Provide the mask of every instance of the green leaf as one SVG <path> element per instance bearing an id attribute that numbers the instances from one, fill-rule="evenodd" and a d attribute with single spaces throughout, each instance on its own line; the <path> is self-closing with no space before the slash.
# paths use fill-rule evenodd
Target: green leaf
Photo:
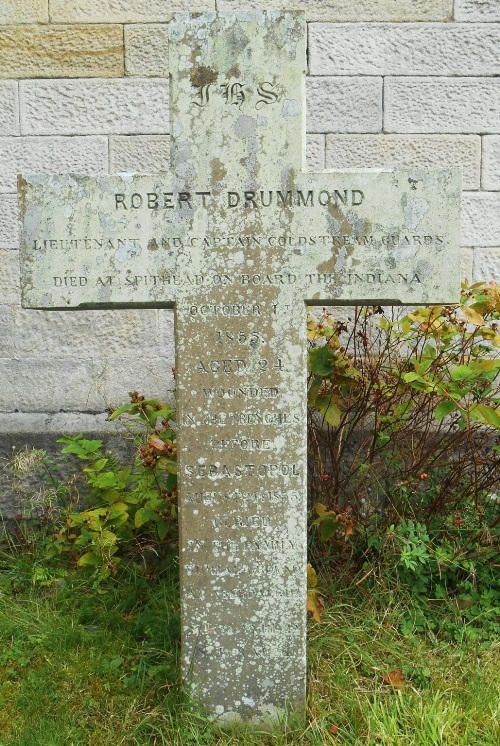
<path id="1" fill-rule="evenodd" d="M 101 440 L 91 440 L 83 439 L 79 442 L 85 450 L 90 453 L 94 453 L 101 448 L 103 444 Z"/>
<path id="2" fill-rule="evenodd" d="M 317 587 L 317 575 L 315 570 L 309 562 L 307 565 L 307 588 L 310 589 Z"/>
<path id="3" fill-rule="evenodd" d="M 320 536 L 322 541 L 327 541 L 332 538 L 338 528 L 339 524 L 333 517 L 326 517 L 321 521 L 320 528 Z"/>
<path id="4" fill-rule="evenodd" d="M 76 442 L 82 439 L 83 435 L 81 433 L 76 435 L 72 436 L 63 435 L 61 438 L 57 439 L 57 441 L 55 442 L 62 443 L 71 443 Z"/>
<path id="5" fill-rule="evenodd" d="M 67 519 L 69 526 L 74 527 L 80 526 L 84 524 L 88 516 L 84 513 L 77 513 L 75 514 L 70 514 Z"/>
<path id="6" fill-rule="evenodd" d="M 101 491 L 101 497 L 110 505 L 112 505 L 123 500 L 122 496 L 118 490 L 112 488 L 108 488 Z"/>
<path id="7" fill-rule="evenodd" d="M 439 421 L 443 419 L 458 408 L 455 402 L 450 400 L 446 400 L 439 403 L 436 407 L 434 411 L 434 417 Z"/>
<path id="8" fill-rule="evenodd" d="M 99 539 L 99 545 L 107 548 L 111 547 L 116 544 L 117 537 L 115 533 L 107 529 L 101 532 Z"/>
<path id="9" fill-rule="evenodd" d="M 79 435 L 74 438 L 66 437 L 62 438 L 57 442 L 68 443 L 62 450 L 63 453 L 71 453 L 76 455 L 82 459 L 92 459 L 94 455 L 102 446 L 102 441 L 98 440 L 88 440 L 81 437 L 83 436 Z"/>
<path id="10" fill-rule="evenodd" d="M 177 462 L 173 459 L 168 458 L 161 456 L 157 462 L 157 466 L 160 470 L 169 472 L 173 474 L 177 474 Z"/>
<path id="11" fill-rule="evenodd" d="M 129 521 L 130 517 L 128 513 L 123 513 L 116 517 L 115 517 L 111 523 L 112 526 L 117 530 L 122 526 L 126 525 Z M 106 524 L 108 523 L 107 521 Z"/>
<path id="12" fill-rule="evenodd" d="M 402 403 L 395 407 L 394 412 L 394 417 L 398 419 L 403 419 L 409 415 L 413 407 L 413 402 L 410 398 L 410 400 L 404 401 Z"/>
<path id="13" fill-rule="evenodd" d="M 308 393 L 308 404 L 313 407 L 315 406 L 316 398 L 322 384 L 322 377 L 315 376 L 312 380 L 309 386 Z"/>
<path id="14" fill-rule="evenodd" d="M 147 421 L 151 429 L 155 429 L 157 424 L 158 416 L 156 411 L 152 411 L 154 412 L 148 412 L 146 416 Z"/>
<path id="15" fill-rule="evenodd" d="M 451 379 L 455 381 L 462 380 L 473 377 L 477 375 L 477 371 L 476 371 L 467 365 L 460 365 L 455 368 L 451 373 Z"/>
<path id="16" fill-rule="evenodd" d="M 119 478 L 114 472 L 109 471 L 103 474 L 97 475 L 94 481 L 95 486 L 101 489 L 105 489 L 111 487 L 113 487 L 117 485 Z"/>
<path id="17" fill-rule="evenodd" d="M 168 492 L 171 492 L 173 488 L 177 486 L 177 475 L 171 472 L 167 475 L 166 481 L 166 485 L 165 485 Z"/>
<path id="18" fill-rule="evenodd" d="M 158 417 L 160 417 L 168 421 L 172 419 L 173 411 L 170 407 L 164 407 L 161 409 L 156 411 L 157 418 Z"/>
<path id="19" fill-rule="evenodd" d="M 407 373 L 406 373 L 402 376 L 404 381 L 408 383 L 410 383 L 416 381 L 422 381 L 422 376 L 419 374 L 415 372 L 409 372 Z"/>
<path id="20" fill-rule="evenodd" d="M 318 502 L 317 501 L 314 506 L 315 513 L 320 517 L 324 516 L 324 515 L 329 512 L 325 504 Z"/>
<path id="21" fill-rule="evenodd" d="M 332 349 L 327 345 L 320 347 L 316 347 L 309 350 L 308 359 L 308 370 L 311 372 L 324 377 L 330 375 L 335 370 L 335 355 Z"/>
<path id="22" fill-rule="evenodd" d="M 159 521 L 157 525 L 157 530 L 160 540 L 162 540 L 166 537 L 169 532 L 169 531 L 171 524 L 163 521 Z"/>
<path id="23" fill-rule="evenodd" d="M 402 334 L 405 336 L 407 336 L 411 330 L 412 322 L 408 317 L 404 317 L 401 321 L 400 323 Z"/>
<path id="24" fill-rule="evenodd" d="M 475 360 L 474 367 L 483 371 L 489 372 L 493 372 L 500 369 L 500 358 L 495 359 L 485 359 Z"/>
<path id="25" fill-rule="evenodd" d="M 437 353 L 436 349 L 433 345 L 429 344 L 426 344 L 424 348 L 423 355 L 427 358 L 431 358 L 432 360 L 436 359 L 437 355 Z"/>
<path id="26" fill-rule="evenodd" d="M 333 395 L 328 397 L 317 397 L 316 402 L 316 406 L 326 420 L 332 427 L 336 427 L 340 424 L 341 416 L 341 410 L 335 403 L 333 400 Z"/>
<path id="27" fill-rule="evenodd" d="M 125 413 L 132 415 L 138 414 L 139 408 L 137 404 L 126 404 L 113 411 L 108 418 L 110 422 L 115 419 L 121 415 Z"/>
<path id="28" fill-rule="evenodd" d="M 81 556 L 77 564 L 80 566 L 97 566 L 101 564 L 101 560 L 98 556 L 91 552 L 89 552 Z"/>
<path id="29" fill-rule="evenodd" d="M 117 502 L 119 503 L 114 503 L 111 509 L 108 514 L 108 520 L 113 520 L 123 515 L 128 515 L 128 506 L 122 502 Z"/>
<path id="30" fill-rule="evenodd" d="M 80 458 L 87 458 L 89 453 L 77 443 L 70 443 L 62 449 L 62 453 L 70 453 L 76 455 Z"/>
<path id="31" fill-rule="evenodd" d="M 156 515 L 148 508 L 142 508 L 137 511 L 135 515 L 134 522 L 137 529 L 149 521 Z"/>
<path id="32" fill-rule="evenodd" d="M 139 503 L 139 498 L 135 495 L 134 495 L 130 493 L 123 496 L 123 501 L 128 504 L 131 505 L 135 505 Z"/>
<path id="33" fill-rule="evenodd" d="M 470 412 L 471 419 L 484 422 L 500 430 L 500 411 L 484 404 L 477 404 Z"/>
<path id="34" fill-rule="evenodd" d="M 118 476 L 118 482 L 117 486 L 121 487 L 125 487 L 127 483 L 127 481 L 129 477 L 132 472 L 132 468 L 130 465 L 121 470 Z"/>

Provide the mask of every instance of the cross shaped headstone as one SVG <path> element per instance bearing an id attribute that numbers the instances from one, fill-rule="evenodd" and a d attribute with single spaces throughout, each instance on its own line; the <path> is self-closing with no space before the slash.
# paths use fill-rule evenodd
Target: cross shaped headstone
<path id="1" fill-rule="evenodd" d="M 457 302 L 459 282 L 459 208 L 461 184 L 458 169 L 304 173 L 305 105 L 305 24 L 301 13 L 271 11 L 264 13 L 178 14 L 170 26 L 172 172 L 149 176 L 23 176 L 19 181 L 22 222 L 22 305 L 32 308 L 174 307 L 176 335 L 183 675 L 194 697 L 219 720 L 272 720 L 288 708 L 304 708 L 306 677 L 306 304 L 400 303 L 409 304 Z"/>

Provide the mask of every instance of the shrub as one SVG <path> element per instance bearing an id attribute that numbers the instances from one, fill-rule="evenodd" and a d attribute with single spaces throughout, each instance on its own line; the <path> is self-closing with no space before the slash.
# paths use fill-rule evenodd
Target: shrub
<path id="1" fill-rule="evenodd" d="M 463 288 L 462 305 L 422 308 L 389 317 L 382 308 L 356 308 L 349 324 L 337 323 L 325 308 L 320 319 L 309 318 L 309 460 L 310 490 L 322 541 L 333 540 L 338 548 L 346 549 L 346 539 L 358 538 L 358 547 L 366 549 L 369 537 L 409 519 L 448 536 L 455 544 L 457 555 L 478 552 L 498 553 L 498 505 L 495 500 L 500 474 L 500 415 L 497 383 L 500 369 L 498 320 L 500 316 L 500 291 L 494 283 Z"/>
<path id="2" fill-rule="evenodd" d="M 174 411 L 156 399 L 146 399 L 135 391 L 130 393 L 130 403 L 115 410 L 110 416 L 111 420 L 121 417 L 131 418 L 142 427 L 134 431 L 138 440 L 136 455 L 132 465 L 122 466 L 108 453 L 103 453 L 101 440 L 86 440 L 82 435 L 62 437 L 59 442 L 64 444 L 63 453 L 72 454 L 87 464 L 83 469 L 88 494 L 84 497 L 89 507 L 83 511 L 67 513 L 65 524 L 53 536 L 52 553 L 72 551 L 79 566 L 93 568 L 101 580 L 115 573 L 123 556 L 131 553 L 144 555 L 147 547 L 156 555 L 176 537 L 177 502 L 176 497 L 176 456 L 175 433 L 172 427 Z"/>

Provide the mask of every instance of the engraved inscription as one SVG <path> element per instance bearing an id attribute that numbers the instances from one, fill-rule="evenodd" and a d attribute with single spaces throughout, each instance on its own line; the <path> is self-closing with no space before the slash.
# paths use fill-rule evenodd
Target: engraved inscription
<path id="1" fill-rule="evenodd" d="M 203 464 L 192 464 L 184 466 L 184 472 L 187 476 L 202 477 L 206 477 L 210 479 L 233 478 L 239 479 L 245 477 L 278 478 L 285 476 L 299 476 L 302 472 L 299 464 L 286 464 L 282 463 L 276 464 L 245 464 L 232 466 L 218 463 L 212 464 Z"/>
<path id="2" fill-rule="evenodd" d="M 276 84 L 266 81 L 259 83 L 255 89 L 247 85 L 243 82 L 236 81 L 223 83 L 218 86 L 214 83 L 205 83 L 202 85 L 193 85 L 195 92 L 195 97 L 191 103 L 200 108 L 204 108 L 210 103 L 212 94 L 216 97 L 220 97 L 225 104 L 237 106 L 240 110 L 248 96 L 248 100 L 257 99 L 253 107 L 258 110 L 270 105 L 278 102 L 281 98 Z"/>
<path id="3" fill-rule="evenodd" d="M 194 505 L 200 505 L 213 506 L 221 504 L 268 504 L 278 504 L 284 502 L 290 503 L 301 499 L 300 493 L 293 490 L 284 491 L 278 490 L 266 490 L 259 492 L 246 492 L 234 491 L 226 493 L 217 491 L 189 492 L 185 493 L 185 502 Z"/>
<path id="4" fill-rule="evenodd" d="M 275 387 L 259 387 L 251 385 L 245 385 L 232 388 L 208 388 L 202 387 L 202 390 L 207 400 L 216 399 L 236 399 L 240 398 L 257 400 L 258 399 L 274 399 L 278 397 L 280 391 Z"/>
<path id="5" fill-rule="evenodd" d="M 215 330 L 216 338 L 216 344 L 227 344 L 236 342 L 239 344 L 249 344 L 252 348 L 265 341 L 263 335 L 254 331 L 248 333 L 242 330 L 237 331 L 223 330 Z"/>

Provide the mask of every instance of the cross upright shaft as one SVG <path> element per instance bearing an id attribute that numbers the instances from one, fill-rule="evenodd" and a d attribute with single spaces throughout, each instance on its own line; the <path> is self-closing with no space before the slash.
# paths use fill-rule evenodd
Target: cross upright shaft
<path id="1" fill-rule="evenodd" d="M 272 720 L 287 707 L 305 707 L 306 482 L 305 305 L 290 282 L 289 249 L 277 243 L 287 238 L 295 180 L 303 165 L 305 39 L 303 21 L 298 15 L 277 13 L 179 18 L 172 28 L 172 124 L 174 169 L 184 192 L 201 183 L 212 201 L 203 235 L 215 244 L 190 259 L 199 275 L 221 278 L 178 299 L 176 309 L 180 475 L 183 638 L 183 670 L 196 695 L 219 719 Z M 274 234 L 277 246 L 268 247 Z"/>
<path id="2" fill-rule="evenodd" d="M 312 173 L 303 172 L 305 127 L 305 25 L 301 13 L 271 12 L 176 15 L 170 31 L 172 172 L 153 176 L 21 176 L 23 305 L 36 308 L 83 308 L 141 306 L 174 307 L 176 334 L 183 676 L 195 698 L 220 721 L 271 721 L 288 708 L 305 708 L 306 485 L 306 303 L 409 303 L 452 302 L 458 299 L 460 177 L 457 169 Z"/>

